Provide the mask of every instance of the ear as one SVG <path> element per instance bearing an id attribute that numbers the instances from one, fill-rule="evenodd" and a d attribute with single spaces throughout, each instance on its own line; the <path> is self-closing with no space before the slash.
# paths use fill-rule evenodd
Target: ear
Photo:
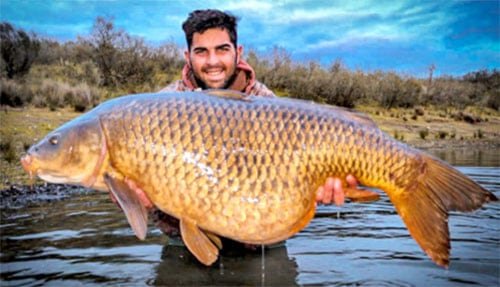
<path id="1" fill-rule="evenodd" d="M 236 52 L 237 54 L 237 59 L 236 57 L 237 63 L 239 63 L 241 58 L 243 57 L 243 53 L 244 49 L 243 46 L 239 45 L 237 48 Z"/>
<path id="2" fill-rule="evenodd" d="M 190 54 L 189 50 L 185 50 L 184 53 L 184 58 L 188 66 L 191 67 Z"/>

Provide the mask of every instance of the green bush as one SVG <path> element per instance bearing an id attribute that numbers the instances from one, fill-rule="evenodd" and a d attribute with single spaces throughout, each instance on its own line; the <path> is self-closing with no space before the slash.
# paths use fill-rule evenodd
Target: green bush
<path id="1" fill-rule="evenodd" d="M 404 141 L 405 137 L 404 138 L 404 134 L 397 132 L 399 131 L 394 131 L 394 138 L 397 140 Z"/>
<path id="2" fill-rule="evenodd" d="M 414 114 L 417 116 L 424 116 L 425 114 L 424 108 L 422 107 L 417 107 L 416 109 L 415 107 Z"/>
<path id="3" fill-rule="evenodd" d="M 480 129 L 478 129 L 474 134 L 474 138 L 482 139 L 484 136 L 484 132 Z"/>
<path id="4" fill-rule="evenodd" d="M 13 140 L 10 136 L 6 138 L 2 138 L 0 142 L 0 151 L 2 154 L 3 159 L 10 163 L 15 162 L 13 161 L 17 160 L 17 155 L 13 144 Z"/>
<path id="5" fill-rule="evenodd" d="M 444 131 L 438 131 L 438 133 L 436 135 L 436 139 L 444 139 L 448 136 L 448 132 Z"/>
<path id="6" fill-rule="evenodd" d="M 30 69 L 40 49 L 40 43 L 35 34 L 30 34 L 21 29 L 16 29 L 12 24 L 5 22 L 0 22 L 0 52 L 1 56 L 0 67 L 1 69 L 9 79 L 16 77 L 25 75 Z"/>
<path id="7" fill-rule="evenodd" d="M 2 43 L 2 58 L 0 58 L 1 105 L 19 106 L 30 104 L 56 109 L 65 106 L 72 106 L 75 110 L 82 111 L 97 104 L 101 100 L 129 93 L 154 92 L 180 77 L 180 72 L 184 63 L 181 50 L 173 41 L 154 48 L 141 38 L 132 36 L 114 24 L 112 18 L 98 17 L 88 35 L 84 35 L 73 41 L 62 43 L 47 39 L 43 39 L 14 28 L 10 23 L 1 23 Z M 398 107 L 409 108 L 415 107 L 415 113 L 404 118 L 416 120 L 424 114 L 424 106 L 431 105 L 463 109 L 471 105 L 500 109 L 500 72 L 496 70 L 472 72 L 461 78 L 443 76 L 433 78 L 432 82 L 392 72 L 375 71 L 369 72 L 349 70 L 338 58 L 328 68 L 316 61 L 295 63 L 290 53 L 277 46 L 271 51 L 259 56 L 254 50 L 248 53 L 247 61 L 254 68 L 258 80 L 265 84 L 277 94 L 348 107 L 354 107 L 359 104 L 376 105 L 389 109 Z M 461 120 L 475 123 L 481 119 L 463 116 Z M 4 80 L 13 77 L 15 81 Z M 447 114 L 438 114 L 443 118 Z"/>
<path id="8" fill-rule="evenodd" d="M 486 106 L 495 110 L 500 110 L 500 91 L 499 93 L 497 89 L 496 93 L 495 91 L 487 93 L 487 95 Z"/>
<path id="9" fill-rule="evenodd" d="M 421 139 L 425 140 L 426 138 L 429 134 L 429 130 L 427 129 L 423 129 L 419 131 L 419 135 Z"/>

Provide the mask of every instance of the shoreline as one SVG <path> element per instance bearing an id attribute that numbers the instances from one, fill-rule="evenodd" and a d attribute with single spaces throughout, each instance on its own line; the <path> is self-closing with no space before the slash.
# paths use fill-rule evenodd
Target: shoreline
<path id="1" fill-rule="evenodd" d="M 500 148 L 500 140 L 495 141 L 491 139 L 466 139 L 462 140 L 452 139 L 446 139 L 442 140 L 416 140 L 405 142 L 407 144 L 415 148 L 420 149 L 425 151 L 427 150 L 440 149 L 467 149 L 472 148 L 477 149 L 481 148 L 489 149 L 493 149 Z"/>

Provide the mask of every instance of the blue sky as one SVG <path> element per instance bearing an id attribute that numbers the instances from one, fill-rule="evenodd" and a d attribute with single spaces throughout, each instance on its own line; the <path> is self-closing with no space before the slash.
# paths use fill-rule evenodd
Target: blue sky
<path id="1" fill-rule="evenodd" d="M 411 1 L 407 0 L 393 1 L 279 1 L 244 0 L 218 1 L 214 0 L 200 1 L 87 1 L 83 0 L 61 1 L 40 1 L 0 0 L 0 19 L 43 36 L 65 41 L 88 35 L 96 16 L 114 17 L 115 25 L 133 35 L 143 37 L 148 43 L 155 45 L 174 40 L 180 47 L 185 47 L 181 25 L 190 11 L 197 9 L 215 8 L 231 12 L 239 17 L 239 41 L 247 51 L 251 48 L 262 54 L 269 54 L 275 46 L 285 48 L 295 61 L 317 61 L 327 66 L 339 58 L 349 69 L 394 71 L 415 76 L 425 76 L 431 63 L 436 66 L 435 74 L 458 76 L 475 70 L 500 68 L 500 1 L 481 1 L 437 0 Z"/>

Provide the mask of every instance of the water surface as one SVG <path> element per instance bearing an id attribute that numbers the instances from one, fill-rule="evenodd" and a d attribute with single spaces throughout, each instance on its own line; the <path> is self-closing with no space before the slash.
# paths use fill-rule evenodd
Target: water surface
<path id="1" fill-rule="evenodd" d="M 348 203 L 342 207 L 319 206 L 316 217 L 307 228 L 286 242 L 284 246 L 266 250 L 263 257 L 261 250 L 243 253 L 234 251 L 227 252 L 211 267 L 202 266 L 182 247 L 168 245 L 166 237 L 152 227 L 145 242 L 137 240 L 128 225 L 124 215 L 109 199 L 106 193 L 82 191 L 66 199 L 53 201 L 45 199 L 19 207 L 14 204 L 2 207 L 1 214 L 0 286 L 99 286 L 231 285 L 262 286 L 282 285 L 417 286 L 498 286 L 500 282 L 500 204 L 490 204 L 471 214 L 453 213 L 450 217 L 450 231 L 452 240 L 451 264 L 448 270 L 436 266 L 424 253 L 410 236 L 393 207 L 385 196 L 378 202 L 367 204 Z M 500 175 L 499 150 L 469 150 L 432 151 L 436 155 L 447 160 L 500 197 Z"/>

